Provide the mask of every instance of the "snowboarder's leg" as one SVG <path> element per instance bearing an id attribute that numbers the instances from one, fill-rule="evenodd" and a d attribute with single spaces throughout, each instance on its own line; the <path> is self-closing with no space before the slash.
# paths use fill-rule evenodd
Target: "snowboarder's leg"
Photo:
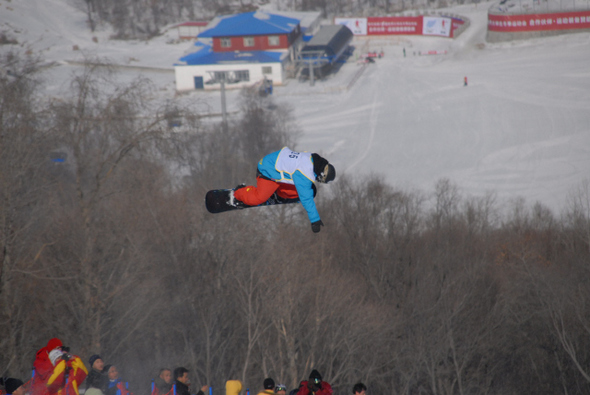
<path id="1" fill-rule="evenodd" d="M 284 199 L 297 199 L 299 198 L 295 185 L 289 184 L 279 184 L 278 188 L 276 191 L 277 196 Z"/>
<path id="2" fill-rule="evenodd" d="M 248 186 L 239 189 L 234 192 L 234 198 L 250 206 L 256 206 L 265 202 L 272 196 L 279 186 L 279 184 L 271 180 L 259 177 L 257 179 L 257 186 Z"/>
<path id="3" fill-rule="evenodd" d="M 279 198 L 288 200 L 299 199 L 299 197 L 295 186 L 291 184 L 279 184 L 276 194 Z M 317 194 L 317 189 L 315 185 L 316 184 L 312 184 L 313 194 L 314 199 Z"/>

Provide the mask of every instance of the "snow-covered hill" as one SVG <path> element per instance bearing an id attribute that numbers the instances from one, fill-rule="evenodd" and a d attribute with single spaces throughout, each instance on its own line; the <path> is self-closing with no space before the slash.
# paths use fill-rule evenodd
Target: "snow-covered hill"
<path id="1" fill-rule="evenodd" d="M 523 196 L 530 203 L 539 201 L 558 212 L 564 206 L 568 191 L 590 176 L 590 32 L 501 44 L 485 43 L 487 9 L 492 3 L 451 7 L 448 11 L 471 18 L 471 25 L 459 38 L 405 37 L 354 40 L 358 50 L 384 50 L 385 57 L 366 67 L 351 87 L 350 82 L 362 67 L 352 59 L 335 75 L 311 87 L 308 83 L 291 80 L 287 86 L 274 88 L 274 100 L 290 103 L 303 132 L 297 149 L 322 152 L 335 164 L 340 174 L 360 176 L 372 173 L 382 174 L 391 185 L 430 191 L 437 180 L 448 177 L 467 194 L 478 195 L 494 190 L 502 200 Z M 174 99 L 174 76 L 172 66 L 191 46 L 187 43 L 170 43 L 177 36 L 174 28 L 155 40 L 126 42 L 109 40 L 109 31 L 90 32 L 84 23 L 85 13 L 67 0 L 0 0 L 0 29 L 19 42 L 18 47 L 31 49 L 49 62 L 77 61 L 89 56 L 98 56 L 119 64 L 166 69 L 170 71 L 122 70 L 122 79 L 133 79 L 139 72 L 152 79 L 162 100 Z M 48 95 L 56 92 L 78 66 L 63 63 L 47 71 Z M 219 112 L 219 92 L 195 92 L 176 100 L 208 104 L 207 111 Z M 229 111 L 237 109 L 237 92 L 229 92 Z M 447 50 L 446 55 L 417 56 L 429 50 Z M 0 51 L 7 51 L 13 46 L 3 45 Z M 468 78 L 469 86 L 463 87 L 464 77 Z"/>

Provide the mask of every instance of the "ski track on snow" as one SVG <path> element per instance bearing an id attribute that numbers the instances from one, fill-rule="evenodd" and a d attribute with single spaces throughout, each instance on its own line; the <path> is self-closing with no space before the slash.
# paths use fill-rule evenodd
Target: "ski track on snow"
<path id="1" fill-rule="evenodd" d="M 377 109 L 378 105 L 377 94 L 377 90 L 375 90 L 373 101 L 371 106 L 370 121 L 370 132 L 368 141 L 364 151 L 355 161 L 344 170 L 344 174 L 350 171 L 360 164 L 368 155 L 370 151 L 373 146 L 373 142 L 375 137 L 375 133 L 377 128 L 378 114 Z"/>

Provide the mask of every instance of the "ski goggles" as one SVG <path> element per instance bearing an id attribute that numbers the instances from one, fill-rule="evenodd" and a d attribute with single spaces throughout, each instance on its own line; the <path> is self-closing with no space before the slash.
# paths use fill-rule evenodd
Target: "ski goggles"
<path id="1" fill-rule="evenodd" d="M 285 391 L 285 392 L 287 391 L 287 387 L 285 385 L 281 384 L 280 384 L 278 385 L 277 385 L 275 389 L 275 393 L 281 391 Z"/>

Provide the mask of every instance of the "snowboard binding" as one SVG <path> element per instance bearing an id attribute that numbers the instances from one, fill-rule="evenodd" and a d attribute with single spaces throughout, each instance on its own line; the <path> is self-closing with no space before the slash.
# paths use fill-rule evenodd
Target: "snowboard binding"
<path id="1" fill-rule="evenodd" d="M 229 196 L 228 199 L 227 204 L 233 207 L 240 209 L 247 207 L 247 205 L 239 200 L 235 199 L 234 192 L 239 189 L 243 188 L 247 185 L 242 183 L 237 186 L 229 192 Z"/>

